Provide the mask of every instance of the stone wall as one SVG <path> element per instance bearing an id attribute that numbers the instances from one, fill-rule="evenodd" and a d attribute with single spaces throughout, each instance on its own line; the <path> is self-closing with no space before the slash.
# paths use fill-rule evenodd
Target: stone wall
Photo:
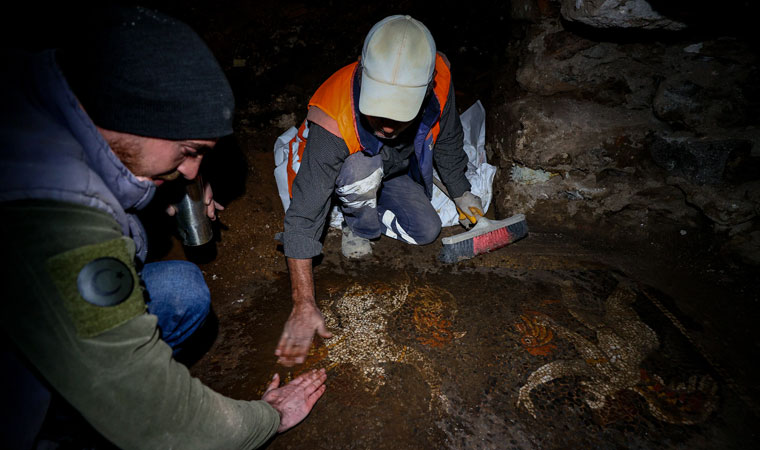
<path id="1" fill-rule="evenodd" d="M 633 238 L 644 238 L 661 229 L 685 233 L 694 228 L 707 228 L 728 240 L 728 246 L 745 259 L 760 264 L 760 218 L 760 96 L 758 62 L 754 49 L 740 34 L 705 32 L 699 26 L 663 15 L 645 0 L 513 0 L 512 17 L 523 22 L 526 31 L 519 49 L 516 77 L 520 90 L 490 112 L 490 136 L 489 149 L 500 168 L 495 185 L 497 213 L 504 215 L 521 212 L 531 216 L 534 227 L 555 224 L 567 228 L 592 228 L 599 225 L 612 226 Z"/>

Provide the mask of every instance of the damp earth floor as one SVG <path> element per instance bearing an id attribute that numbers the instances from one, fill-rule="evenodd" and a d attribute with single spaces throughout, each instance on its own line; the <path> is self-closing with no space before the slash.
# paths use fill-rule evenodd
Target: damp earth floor
<path id="1" fill-rule="evenodd" d="M 340 257 L 340 234 L 334 229 L 326 234 L 324 256 L 315 262 L 316 296 L 334 337 L 316 340 L 305 363 L 290 369 L 277 364 L 273 353 L 291 305 L 289 280 L 281 250 L 272 238 L 283 215 L 275 201 L 249 208 L 236 208 L 234 201 L 223 214 L 215 258 L 201 265 L 211 289 L 218 326 L 210 347 L 191 368 L 193 374 L 220 392 L 239 399 L 258 399 L 274 372 L 287 380 L 306 370 L 325 367 L 328 373 L 327 390 L 305 422 L 268 443 L 270 449 L 304 448 L 415 449 L 438 448 L 747 448 L 757 441 L 759 403 L 757 358 L 758 341 L 754 331 L 758 307 L 758 283 L 750 268 L 728 265 L 702 244 L 700 236 L 679 235 L 627 246 L 538 229 L 506 248 L 449 266 L 436 261 L 441 241 L 424 247 L 411 247 L 384 237 L 373 244 L 374 256 L 355 262 Z M 255 166 L 266 178 L 268 155 L 260 155 Z M 454 227 L 445 229 L 442 236 L 461 232 Z"/>

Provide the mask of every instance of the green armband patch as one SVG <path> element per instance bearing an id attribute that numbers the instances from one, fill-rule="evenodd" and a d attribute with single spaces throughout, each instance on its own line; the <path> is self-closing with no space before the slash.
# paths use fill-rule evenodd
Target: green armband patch
<path id="1" fill-rule="evenodd" d="M 47 262 L 47 268 L 51 277 L 55 284 L 79 336 L 85 338 L 94 337 L 123 323 L 145 312 L 146 308 L 143 296 L 143 291 L 133 264 L 133 244 L 129 239 L 123 237 L 93 245 L 82 247 L 51 257 Z"/>

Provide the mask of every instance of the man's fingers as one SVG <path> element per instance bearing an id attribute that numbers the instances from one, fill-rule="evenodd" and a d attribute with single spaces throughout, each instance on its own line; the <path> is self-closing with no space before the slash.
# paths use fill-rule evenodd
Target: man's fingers
<path id="1" fill-rule="evenodd" d="M 318 400 L 324 393 L 326 389 L 326 385 L 322 384 L 321 386 L 308 396 L 306 402 L 309 409 L 313 408 L 313 407 Z"/>
<path id="2" fill-rule="evenodd" d="M 210 183 L 205 183 L 204 190 L 204 202 L 206 205 L 210 204 L 213 198 L 213 190 L 211 187 Z"/>
<path id="3" fill-rule="evenodd" d="M 212 220 L 216 220 L 216 210 L 224 210 L 224 207 L 213 199 L 213 191 L 210 184 L 206 182 L 204 190 L 204 203 L 207 207 L 207 216 Z"/>
<path id="4" fill-rule="evenodd" d="M 324 369 L 311 371 L 304 379 L 307 383 L 306 389 L 308 394 L 309 394 L 323 385 L 326 380 L 326 373 Z"/>
<path id="5" fill-rule="evenodd" d="M 275 355 L 280 356 L 290 356 L 297 353 L 297 349 L 302 346 L 301 342 L 305 339 L 290 335 L 290 332 L 284 331 L 278 343 L 278 345 L 275 351 Z"/>
<path id="6" fill-rule="evenodd" d="M 327 338 L 333 336 L 326 328 L 320 315 L 316 316 L 308 311 L 294 311 L 285 326 L 277 347 L 274 354 L 279 357 L 278 363 L 288 366 L 303 363 L 307 357 L 315 332 L 321 336 Z"/>
<path id="7" fill-rule="evenodd" d="M 469 214 L 461 209 L 457 208 L 459 213 L 459 220 L 462 221 L 467 220 L 474 224 L 475 223 L 477 222 L 477 218 L 474 215 L 473 216 L 471 210 Z"/>
<path id="8" fill-rule="evenodd" d="M 319 335 L 323 338 L 330 338 L 334 335 L 328 330 L 323 322 L 319 327 L 317 331 Z"/>
<path id="9" fill-rule="evenodd" d="M 298 363 L 293 359 L 289 358 L 280 357 L 279 359 L 278 357 L 277 363 L 282 365 L 286 367 L 291 367 Z"/>
<path id="10" fill-rule="evenodd" d="M 281 353 L 281 356 L 290 357 L 298 357 L 305 356 L 308 352 L 309 344 L 311 343 L 295 342 L 291 341 L 286 344 Z"/>
<path id="11" fill-rule="evenodd" d="M 279 357 L 276 362 L 286 367 L 291 367 L 304 361 L 303 357 L 296 357 L 286 354 L 283 352 Z"/>
<path id="12" fill-rule="evenodd" d="M 312 339 L 311 333 L 310 335 L 290 337 L 286 342 L 283 354 L 286 356 L 302 357 L 301 356 L 305 357 L 311 345 Z"/>
<path id="13" fill-rule="evenodd" d="M 299 386 L 305 384 L 307 380 L 306 379 L 309 374 L 308 373 L 306 374 L 302 374 L 291 381 L 290 384 L 295 386 Z"/>
<path id="14" fill-rule="evenodd" d="M 279 387 L 279 381 L 280 381 L 278 373 L 275 373 L 272 379 L 265 392 L 265 394 L 270 391 Z"/>
<path id="15" fill-rule="evenodd" d="M 320 378 L 313 380 L 309 385 L 309 389 L 307 390 L 307 394 L 310 395 L 314 392 L 325 386 L 324 382 L 325 380 L 324 380 Z"/>
<path id="16" fill-rule="evenodd" d="M 301 374 L 292 381 L 298 380 L 300 384 L 304 382 L 311 383 L 320 379 L 323 375 L 326 377 L 324 369 L 313 369 Z"/>
<path id="17" fill-rule="evenodd" d="M 313 369 L 307 373 L 303 375 L 305 380 L 309 382 L 309 383 L 313 383 L 319 381 L 323 372 L 324 372 L 324 369 Z"/>
<path id="18" fill-rule="evenodd" d="M 309 386 L 309 390 L 307 392 L 307 403 L 310 409 L 321 396 L 325 392 L 326 388 L 325 382 L 327 378 L 325 368 L 313 373 L 313 379 Z"/>
<path id="19" fill-rule="evenodd" d="M 482 210 L 480 208 L 472 206 L 473 207 L 469 207 L 469 214 L 467 214 L 468 218 L 472 221 L 474 220 L 476 222 L 478 218 L 483 216 Z"/>
<path id="20" fill-rule="evenodd" d="M 275 353 L 276 356 L 282 356 L 285 349 L 289 340 L 290 340 L 289 336 L 287 333 L 283 333 L 278 343 Z"/>
<path id="21" fill-rule="evenodd" d="M 223 206 L 217 202 L 212 200 L 208 200 L 208 203 L 206 203 L 207 212 L 207 216 L 212 220 L 216 220 L 217 216 L 216 211 L 219 211 L 224 210 Z"/>
<path id="22" fill-rule="evenodd" d="M 280 357 L 277 362 L 285 366 L 289 367 L 295 364 L 300 364 L 305 361 L 305 357 L 308 351 L 308 347 L 304 347 L 303 351 L 300 350 L 300 346 L 291 344 L 289 342 L 275 350 L 275 355 Z"/>

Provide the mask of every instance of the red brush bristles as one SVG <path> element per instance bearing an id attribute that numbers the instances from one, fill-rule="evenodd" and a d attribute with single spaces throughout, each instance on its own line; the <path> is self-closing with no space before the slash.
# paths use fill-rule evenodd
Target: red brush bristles
<path id="1" fill-rule="evenodd" d="M 486 253 L 505 246 L 512 242 L 512 237 L 505 226 L 502 228 L 498 229 L 473 238 L 473 254 L 476 255 Z"/>
<path id="2" fill-rule="evenodd" d="M 501 248 L 525 237 L 529 231 L 523 214 L 519 214 L 501 221 L 492 222 L 484 220 L 483 224 L 491 231 L 472 236 L 478 232 L 476 228 L 463 234 L 467 237 L 461 235 L 453 243 L 451 238 L 443 238 L 443 246 L 438 258 L 441 262 L 452 263 L 463 260 Z"/>

